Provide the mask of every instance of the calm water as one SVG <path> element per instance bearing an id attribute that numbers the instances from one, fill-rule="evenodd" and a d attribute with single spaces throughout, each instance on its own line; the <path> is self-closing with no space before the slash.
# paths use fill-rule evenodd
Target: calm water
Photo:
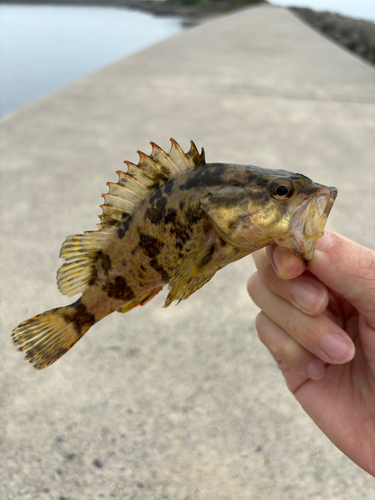
<path id="1" fill-rule="evenodd" d="M 0 116 L 11 112 L 80 77 L 175 34 L 184 29 L 180 20 L 169 18 L 155 17 L 150 14 L 114 8 L 62 6 L 31 6 L 2 4 L 0 8 Z"/>

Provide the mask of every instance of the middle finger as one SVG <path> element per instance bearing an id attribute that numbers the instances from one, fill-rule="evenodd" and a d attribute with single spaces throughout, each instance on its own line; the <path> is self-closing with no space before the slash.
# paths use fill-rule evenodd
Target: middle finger
<path id="1" fill-rule="evenodd" d="M 279 296 L 271 290 L 263 281 L 257 272 L 250 279 L 248 283 L 248 292 L 255 303 L 272 321 L 286 332 L 301 345 L 327 363 L 341 363 L 349 361 L 354 355 L 355 350 L 354 345 L 349 336 L 330 319 L 326 315 L 322 314 L 314 317 L 307 315 Z"/>

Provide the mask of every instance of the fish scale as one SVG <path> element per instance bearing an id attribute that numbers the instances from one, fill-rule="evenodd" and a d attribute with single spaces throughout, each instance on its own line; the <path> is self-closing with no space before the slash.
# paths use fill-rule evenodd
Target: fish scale
<path id="1" fill-rule="evenodd" d="M 200 154 L 193 142 L 186 154 L 172 138 L 169 154 L 153 143 L 150 157 L 139 151 L 138 165 L 126 161 L 128 172 L 118 171 L 118 183 L 108 182 L 108 193 L 103 194 L 104 202 L 97 231 L 88 231 L 83 234 L 69 236 L 62 245 L 60 256 L 64 261 L 57 273 L 57 285 L 63 294 L 71 296 L 81 293 L 81 297 L 71 305 L 47 311 L 21 323 L 12 333 L 13 342 L 35 369 L 41 369 L 50 365 L 63 355 L 98 321 L 115 311 L 126 313 L 138 305 L 146 305 L 166 284 L 170 288 L 163 307 L 184 300 L 211 280 L 218 270 L 262 247 L 275 243 L 288 249 L 304 260 L 312 259 L 317 239 L 323 235 L 325 224 L 338 190 L 315 183 L 303 175 L 280 170 L 269 170 L 254 166 L 225 163 L 206 163 L 204 149 Z"/>

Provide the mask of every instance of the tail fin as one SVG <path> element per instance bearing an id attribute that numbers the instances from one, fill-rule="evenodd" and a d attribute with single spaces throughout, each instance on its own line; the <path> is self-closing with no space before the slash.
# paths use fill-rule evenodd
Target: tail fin
<path id="1" fill-rule="evenodd" d="M 96 321 L 94 316 L 86 311 L 86 307 L 80 303 L 80 300 L 69 306 L 53 309 L 45 312 L 23 322 L 12 331 L 12 339 L 19 351 L 23 351 L 26 355 L 24 359 L 29 361 L 36 370 L 38 370 L 48 367 L 61 357 L 79 340 Z"/>

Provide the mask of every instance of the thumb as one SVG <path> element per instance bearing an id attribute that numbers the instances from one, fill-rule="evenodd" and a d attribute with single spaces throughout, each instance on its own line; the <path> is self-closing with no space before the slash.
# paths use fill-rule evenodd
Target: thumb
<path id="1" fill-rule="evenodd" d="M 329 288 L 345 298 L 349 302 L 364 316 L 368 324 L 375 329 L 375 252 L 352 241 L 330 230 L 325 230 L 325 235 L 316 243 L 316 251 L 313 258 L 308 265 L 311 272 L 322 282 Z"/>

